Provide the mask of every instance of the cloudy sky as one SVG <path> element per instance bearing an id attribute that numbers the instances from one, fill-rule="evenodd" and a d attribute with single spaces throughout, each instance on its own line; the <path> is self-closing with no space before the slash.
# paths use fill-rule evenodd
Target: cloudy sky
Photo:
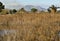
<path id="1" fill-rule="evenodd" d="M 0 0 L 6 7 L 7 8 L 18 8 L 23 5 L 38 5 L 43 7 L 47 7 L 54 4 L 56 6 L 60 6 L 60 0 Z"/>

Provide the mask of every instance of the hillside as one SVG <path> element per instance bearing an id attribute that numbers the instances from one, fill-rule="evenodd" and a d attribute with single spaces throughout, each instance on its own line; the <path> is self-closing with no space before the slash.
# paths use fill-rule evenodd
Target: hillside
<path id="1" fill-rule="evenodd" d="M 15 30 L 16 31 L 16 34 L 13 35 L 14 38 L 12 38 L 10 37 L 11 34 L 9 35 L 10 38 L 6 38 L 6 36 L 8 36 L 8 35 L 5 36 L 5 35 L 3 37 L 5 37 L 5 38 L 2 38 L 3 40 L 6 39 L 6 40 L 10 40 L 10 41 L 60 41 L 59 35 L 60 36 L 60 14 L 48 14 L 48 13 L 38 14 L 36 13 L 34 14 L 35 13 L 31 14 L 31 13 L 22 13 L 22 14 L 8 14 L 8 15 L 0 15 L 0 30 L 4 31 L 3 30 L 9 30 L 10 31 L 10 30 Z M 1 33 L 1 31 L 0 32 Z M 13 32 L 13 31 L 12 31 Z M 0 36 L 1 36 L 1 35 Z M 1 38 L 1 37 L 0 37 Z"/>

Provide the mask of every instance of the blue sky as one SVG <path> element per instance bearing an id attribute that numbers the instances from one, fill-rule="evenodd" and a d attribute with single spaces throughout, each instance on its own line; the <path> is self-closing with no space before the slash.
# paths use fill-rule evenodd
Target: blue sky
<path id="1" fill-rule="evenodd" d="M 42 7 L 47 7 L 54 4 L 56 6 L 60 6 L 60 0 L 0 0 L 2 2 L 2 4 L 3 2 L 7 9 L 8 8 L 12 8 L 16 6 L 17 7 L 23 5 L 38 5 Z"/>

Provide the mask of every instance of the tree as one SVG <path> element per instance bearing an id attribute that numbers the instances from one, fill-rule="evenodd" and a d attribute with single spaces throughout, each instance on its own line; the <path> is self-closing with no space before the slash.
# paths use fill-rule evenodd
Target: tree
<path id="1" fill-rule="evenodd" d="M 52 6 L 48 8 L 48 12 L 53 12 L 54 14 L 57 10 L 57 9 L 53 4 Z"/>
<path id="2" fill-rule="evenodd" d="M 55 13 L 57 10 L 57 9 L 53 4 L 51 7 L 54 11 Z"/>
<path id="3" fill-rule="evenodd" d="M 15 9 L 12 10 L 14 14 L 15 13 L 18 11 Z"/>
<path id="4" fill-rule="evenodd" d="M 5 7 L 1 1 L 0 4 L 0 11 L 1 13 L 2 9 L 6 8 Z"/>
<path id="5" fill-rule="evenodd" d="M 36 12 L 38 10 L 36 8 L 32 8 L 31 10 L 32 12 Z"/>

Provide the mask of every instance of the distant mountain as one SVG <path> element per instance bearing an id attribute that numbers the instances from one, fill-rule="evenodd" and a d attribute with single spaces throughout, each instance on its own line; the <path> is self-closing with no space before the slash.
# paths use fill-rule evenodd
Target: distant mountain
<path id="1" fill-rule="evenodd" d="M 43 11 L 46 10 L 46 9 L 39 6 L 27 5 L 23 7 L 25 8 L 24 9 L 27 11 L 31 11 L 32 8 L 36 8 L 38 11 L 42 11 L 43 9 Z"/>
<path id="2" fill-rule="evenodd" d="M 36 8 L 32 5 L 28 5 L 24 6 L 24 9 L 27 11 L 31 11 L 32 8 Z"/>
<path id="3" fill-rule="evenodd" d="M 38 11 L 45 11 L 47 9 L 40 7 L 42 6 L 36 6 L 36 9 L 38 9 Z"/>
<path id="4" fill-rule="evenodd" d="M 8 4 L 7 9 L 19 9 L 23 8 L 27 11 L 31 11 L 32 8 L 35 8 L 39 11 L 45 11 L 47 9 L 40 7 L 42 6 L 38 6 L 28 5 L 24 6 L 20 5 L 9 5 Z"/>

